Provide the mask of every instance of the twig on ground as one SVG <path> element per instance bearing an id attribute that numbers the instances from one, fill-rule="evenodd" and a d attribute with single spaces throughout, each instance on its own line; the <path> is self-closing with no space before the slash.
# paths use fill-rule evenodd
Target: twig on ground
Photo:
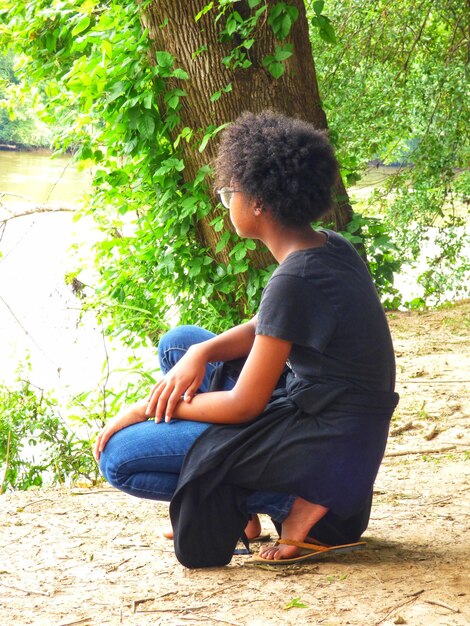
<path id="1" fill-rule="evenodd" d="M 390 434 L 391 436 L 395 436 L 404 432 L 416 428 L 412 419 L 404 424 L 393 429 Z"/>
<path id="2" fill-rule="evenodd" d="M 37 595 L 49 597 L 51 595 L 50 594 L 46 592 L 36 591 L 31 590 L 22 588 L 21 587 L 9 585 L 2 582 L 0 582 L 0 586 L 11 589 L 23 592 L 27 594 Z"/>
<path id="3" fill-rule="evenodd" d="M 114 565 L 110 566 L 106 569 L 106 573 L 110 573 L 116 570 L 121 566 L 131 560 L 134 557 L 130 557 Z"/>
<path id="4" fill-rule="evenodd" d="M 152 597 L 147 597 L 149 598 L 145 598 L 137 600 L 133 600 L 132 603 L 132 612 L 135 613 L 138 606 L 146 602 L 153 601 L 156 599 Z"/>
<path id="5" fill-rule="evenodd" d="M 71 496 L 92 495 L 103 493 L 116 493 L 116 489 L 101 489 L 97 490 L 93 489 L 90 489 L 86 491 L 75 492 L 71 492 Z"/>
<path id="6" fill-rule="evenodd" d="M 54 500 L 50 498 L 41 498 L 43 499 L 36 500 L 29 503 L 24 504 L 21 508 L 23 510 L 28 507 L 43 502 L 47 502 L 47 501 L 51 502 Z"/>
<path id="7" fill-rule="evenodd" d="M 425 449 L 403 450 L 386 452 L 385 457 L 393 457 L 409 455 L 420 454 L 424 455 L 431 454 L 436 454 L 447 451 L 455 449 L 456 445 L 447 445 L 437 448 Z"/>
<path id="8" fill-rule="evenodd" d="M 433 605 L 439 606 L 444 608 L 452 612 L 456 613 L 460 613 L 460 609 L 455 609 L 444 603 L 438 601 L 426 600 L 424 601 L 427 603 Z"/>
<path id="9" fill-rule="evenodd" d="M 63 622 L 57 625 L 60 626 L 70 626 L 87 623 L 88 622 L 92 622 L 92 618 L 90 617 L 86 617 L 88 618 L 83 618 L 75 621 L 69 622 Z"/>
<path id="10" fill-rule="evenodd" d="M 425 590 L 423 589 L 410 595 L 413 596 L 407 600 L 403 602 L 398 604 L 388 611 L 388 612 L 383 618 L 378 621 L 374 623 L 374 626 L 378 626 L 378 625 L 383 623 L 393 612 L 402 607 L 415 601 L 418 596 L 422 594 Z"/>
<path id="11" fill-rule="evenodd" d="M 199 606 L 179 608 L 152 609 L 145 610 L 136 610 L 135 613 L 157 613 L 174 612 L 179 613 L 177 612 L 185 613 L 202 609 L 206 608 L 205 604 Z"/>
<path id="12" fill-rule="evenodd" d="M 435 438 L 441 431 L 438 426 L 435 424 L 431 426 L 431 427 L 423 436 L 425 440 L 429 441 Z"/>
<path id="13" fill-rule="evenodd" d="M 226 592 L 228 589 L 238 587 L 240 583 L 236 583 L 227 587 L 226 586 L 222 586 L 221 588 L 214 592 L 204 597 L 200 600 L 204 601 L 220 593 Z"/>
<path id="14" fill-rule="evenodd" d="M 407 379 L 405 380 L 397 381 L 397 384 L 402 384 L 402 385 L 411 383 L 426 384 L 432 385 L 433 384 L 451 384 L 455 383 L 462 384 L 466 384 L 470 383 L 470 380 L 445 380 L 423 379 Z"/>
<path id="15" fill-rule="evenodd" d="M 203 615 L 199 615 L 201 616 L 197 616 L 203 620 L 208 620 L 209 622 L 213 621 L 214 622 L 218 622 L 231 625 L 232 626 L 243 626 L 239 623 L 233 622 L 225 620 L 211 616 Z M 184 619 L 182 620 L 189 619 L 194 620 L 194 617 L 186 616 L 181 616 L 180 619 Z"/>

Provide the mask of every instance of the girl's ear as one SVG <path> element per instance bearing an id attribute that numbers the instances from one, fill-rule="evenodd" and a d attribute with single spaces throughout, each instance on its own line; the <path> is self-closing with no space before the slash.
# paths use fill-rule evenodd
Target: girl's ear
<path id="1" fill-rule="evenodd" d="M 259 215 L 262 213 L 263 209 L 263 204 L 261 199 L 260 198 L 256 198 L 255 200 L 254 209 L 254 213 L 255 215 Z"/>

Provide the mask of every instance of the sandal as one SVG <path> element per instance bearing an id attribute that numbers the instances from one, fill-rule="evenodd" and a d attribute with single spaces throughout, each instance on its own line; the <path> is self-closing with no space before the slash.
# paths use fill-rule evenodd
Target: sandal
<path id="1" fill-rule="evenodd" d="M 266 559 L 258 555 L 253 557 L 254 562 L 277 566 L 297 563 L 311 560 L 315 560 L 333 553 L 348 552 L 362 549 L 366 546 L 366 542 L 359 542 L 348 544 L 331 546 L 308 543 L 300 542 L 287 539 L 280 539 L 273 545 L 289 545 L 299 547 L 299 556 L 276 560 Z"/>

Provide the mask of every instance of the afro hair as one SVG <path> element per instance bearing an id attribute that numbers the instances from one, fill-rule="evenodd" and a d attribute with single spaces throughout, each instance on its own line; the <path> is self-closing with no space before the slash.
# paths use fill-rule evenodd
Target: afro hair
<path id="1" fill-rule="evenodd" d="M 218 188 L 234 184 L 250 197 L 258 200 L 264 209 L 269 211 L 274 219 L 285 226 L 292 227 L 304 226 L 317 220 L 332 207 L 332 191 L 338 176 L 338 167 L 334 152 L 325 132 L 317 130 L 309 123 L 270 111 L 264 111 L 258 114 L 245 112 L 223 132 L 215 163 L 215 181 Z"/>

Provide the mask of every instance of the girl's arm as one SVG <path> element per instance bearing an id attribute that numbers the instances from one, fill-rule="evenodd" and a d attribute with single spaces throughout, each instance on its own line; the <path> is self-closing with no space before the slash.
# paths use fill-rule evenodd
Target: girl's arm
<path id="1" fill-rule="evenodd" d="M 161 382 L 156 385 L 151 393 L 149 401 L 145 400 L 137 403 L 107 422 L 98 435 L 94 449 L 94 457 L 98 460 L 110 437 L 116 432 L 132 424 L 147 420 L 151 416 L 155 416 L 155 406 L 159 398 L 165 393 L 168 415 L 173 416 L 175 407 L 184 393 L 186 402 L 190 402 L 203 380 L 208 362 L 215 361 L 225 361 L 247 356 L 252 348 L 255 336 L 257 318 L 255 318 L 205 342 L 192 346 Z"/>
<path id="2" fill-rule="evenodd" d="M 235 386 L 232 390 L 206 393 L 194 396 L 190 402 L 181 400 L 181 393 L 176 395 L 176 386 L 163 384 L 152 396 L 146 412 L 149 416 L 154 415 L 157 422 L 163 419 L 170 421 L 172 417 L 212 423 L 241 423 L 251 421 L 264 410 L 282 373 L 291 349 L 291 342 L 269 336 L 257 335 Z M 215 352 L 218 356 L 216 360 L 221 357 L 221 353 Z M 235 358 L 235 352 L 231 358 Z"/>
<path id="3" fill-rule="evenodd" d="M 195 396 L 190 403 L 183 401 L 179 395 L 171 405 L 168 399 L 172 396 L 172 386 L 163 386 L 160 395 L 155 396 L 149 404 L 145 401 L 136 404 L 125 412 L 110 420 L 101 431 L 96 440 L 94 454 L 98 461 L 110 437 L 116 432 L 132 424 L 147 420 L 151 416 L 155 416 L 156 422 L 164 418 L 168 421 L 173 417 L 213 423 L 241 423 L 251 421 L 263 411 L 282 373 L 291 348 L 290 342 L 270 337 L 258 335 L 252 343 L 252 348 L 236 384 L 231 391 L 205 393 Z M 235 358 L 236 347 L 233 352 Z"/>
<path id="4" fill-rule="evenodd" d="M 255 338 L 257 319 L 257 314 L 249 321 L 232 328 L 209 340 L 192 346 L 189 350 L 201 350 L 207 362 L 228 361 L 247 356 L 252 348 Z"/>
<path id="5" fill-rule="evenodd" d="M 183 395 L 186 402 L 190 402 L 200 386 L 205 375 L 207 362 L 228 361 L 247 356 L 252 348 L 255 337 L 257 318 L 256 315 L 252 320 L 231 329 L 209 340 L 192 345 L 178 362 L 153 388 L 148 399 L 148 405 L 147 416 L 151 416 L 161 396 L 169 408 L 169 415 L 173 414 L 174 407 Z"/>

